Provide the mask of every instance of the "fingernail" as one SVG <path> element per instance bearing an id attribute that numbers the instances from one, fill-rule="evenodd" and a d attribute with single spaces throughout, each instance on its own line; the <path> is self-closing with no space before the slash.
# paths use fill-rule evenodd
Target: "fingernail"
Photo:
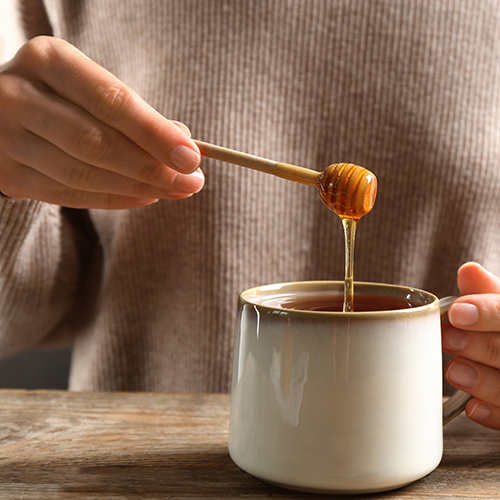
<path id="1" fill-rule="evenodd" d="M 450 308 L 448 314 L 449 319 L 451 323 L 455 326 L 460 327 L 468 327 L 476 324 L 479 319 L 479 309 L 475 305 L 467 303 L 454 303 Z"/>
<path id="2" fill-rule="evenodd" d="M 180 129 L 189 137 L 191 138 L 191 132 L 189 128 L 184 124 L 181 122 L 177 122 L 179 121 L 172 120 L 173 125 L 174 124 Z"/>
<path id="3" fill-rule="evenodd" d="M 177 189 L 186 193 L 195 193 L 199 192 L 202 188 L 204 184 L 205 179 L 203 173 L 199 170 L 187 175 L 181 174 L 180 173 L 176 175 L 173 182 L 173 186 Z"/>
<path id="4" fill-rule="evenodd" d="M 488 419 L 491 415 L 491 411 L 490 407 L 485 404 L 481 403 L 477 403 L 473 408 L 471 412 L 467 415 L 470 418 L 475 421 L 482 421 Z"/>
<path id="5" fill-rule="evenodd" d="M 200 163 L 201 159 L 200 155 L 195 151 L 187 146 L 181 145 L 176 145 L 170 152 L 170 159 L 173 164 L 181 171 L 186 173 L 190 173 L 195 171 L 198 167 Z"/>
<path id="6" fill-rule="evenodd" d="M 146 205 L 150 205 L 158 202 L 159 200 L 160 199 L 142 198 L 135 198 L 134 201 L 137 205 L 145 206 Z"/>
<path id="7" fill-rule="evenodd" d="M 450 365 L 446 373 L 446 377 L 448 381 L 459 386 L 467 388 L 471 388 L 475 386 L 478 382 L 479 377 L 477 372 L 474 368 L 467 364 L 457 361 L 453 361 Z"/>
<path id="8" fill-rule="evenodd" d="M 467 335 L 463 331 L 459 330 L 452 329 L 450 326 L 449 329 L 443 329 L 442 342 L 443 348 L 447 350 L 456 352 L 461 351 L 466 347 L 467 341 Z"/>
<path id="9" fill-rule="evenodd" d="M 182 193 L 178 191 L 172 191 L 164 190 L 164 195 L 166 199 L 185 199 L 190 197 L 194 194 L 192 193 Z"/>

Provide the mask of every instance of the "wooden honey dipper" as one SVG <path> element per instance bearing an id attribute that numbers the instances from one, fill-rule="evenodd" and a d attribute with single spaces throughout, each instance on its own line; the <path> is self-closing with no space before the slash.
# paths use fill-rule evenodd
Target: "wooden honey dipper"
<path id="1" fill-rule="evenodd" d="M 359 220 L 363 216 L 370 212 L 374 205 L 377 191 L 377 180 L 374 174 L 364 168 L 354 164 L 346 163 L 339 163 L 328 166 L 323 173 L 314 170 L 285 163 L 274 161 L 207 143 L 194 140 L 203 156 L 249 168 L 277 176 L 289 180 L 303 184 L 316 187 L 319 191 L 320 198 L 329 208 L 342 218 Z"/>

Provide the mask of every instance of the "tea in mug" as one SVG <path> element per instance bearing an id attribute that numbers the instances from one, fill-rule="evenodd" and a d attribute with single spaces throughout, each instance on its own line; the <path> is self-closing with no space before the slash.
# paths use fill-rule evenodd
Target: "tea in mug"
<path id="1" fill-rule="evenodd" d="M 344 302 L 344 295 L 339 293 L 330 293 L 318 295 L 306 294 L 302 296 L 292 295 L 282 295 L 267 299 L 263 305 L 271 307 L 277 307 L 285 309 L 311 311 L 336 312 L 343 312 Z M 352 312 L 362 312 L 385 311 L 398 310 L 417 307 L 425 304 L 414 297 L 403 298 L 387 295 L 374 295 L 359 293 L 355 293 Z"/>

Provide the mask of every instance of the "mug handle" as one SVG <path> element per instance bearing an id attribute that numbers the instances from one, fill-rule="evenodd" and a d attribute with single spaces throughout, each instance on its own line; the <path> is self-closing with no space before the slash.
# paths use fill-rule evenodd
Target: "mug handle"
<path id="1" fill-rule="evenodd" d="M 464 411 L 466 405 L 472 396 L 458 389 L 443 405 L 443 425 L 448 423 Z M 447 316 L 448 310 L 453 301 L 458 297 L 455 296 L 449 296 L 439 300 L 440 304 L 441 325 L 449 321 Z"/>

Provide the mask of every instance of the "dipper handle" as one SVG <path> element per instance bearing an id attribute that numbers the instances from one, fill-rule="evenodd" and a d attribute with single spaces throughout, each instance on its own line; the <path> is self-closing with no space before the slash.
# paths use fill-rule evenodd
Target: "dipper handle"
<path id="1" fill-rule="evenodd" d="M 314 170 L 285 163 L 274 161 L 257 156 L 237 151 L 196 140 L 194 140 L 203 156 L 230 163 L 267 173 L 272 175 L 299 183 L 311 186 L 317 186 L 318 178 L 322 174 Z"/>
<path id="2" fill-rule="evenodd" d="M 306 168 L 271 160 L 200 141 L 194 140 L 203 156 L 230 163 L 256 170 L 299 183 L 316 187 L 323 202 L 333 211 L 342 218 L 359 219 L 373 208 L 377 191 L 377 180 L 374 174 L 362 167 L 349 163 L 338 163 L 331 165 L 322 173 Z"/>

